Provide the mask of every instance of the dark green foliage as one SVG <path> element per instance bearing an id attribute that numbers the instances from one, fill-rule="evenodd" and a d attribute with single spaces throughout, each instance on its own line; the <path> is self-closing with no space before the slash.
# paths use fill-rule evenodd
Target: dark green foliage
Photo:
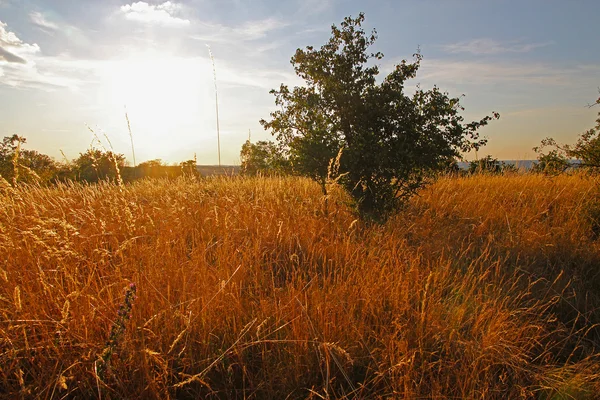
<path id="1" fill-rule="evenodd" d="M 122 154 L 117 154 L 110 151 L 104 151 L 97 149 L 90 149 L 84 153 L 80 153 L 79 157 L 73 161 L 71 166 L 76 180 L 84 181 L 93 183 L 105 180 L 117 180 L 120 173 L 117 168 L 122 168 L 125 164 L 125 156 Z"/>
<path id="2" fill-rule="evenodd" d="M 494 158 L 490 155 L 489 155 L 469 163 L 469 173 L 473 174 L 476 173 L 501 173 L 501 165 L 498 159 Z"/>
<path id="3" fill-rule="evenodd" d="M 186 176 L 195 177 L 197 178 L 201 176 L 197 168 L 197 164 L 196 160 L 192 159 L 180 163 L 179 165 L 180 165 L 182 175 Z"/>
<path id="4" fill-rule="evenodd" d="M 496 158 L 494 158 L 490 155 L 488 155 L 483 158 L 476 160 L 470 162 L 468 171 L 470 174 L 483 173 L 494 174 L 498 174 L 510 172 L 516 172 L 517 170 L 516 166 L 512 164 L 508 164 L 500 161 Z"/>
<path id="5" fill-rule="evenodd" d="M 458 162 L 456 158 L 449 158 L 445 160 L 442 160 L 438 173 L 443 174 L 451 175 L 455 176 L 459 175 L 461 171 Z"/>
<path id="6" fill-rule="evenodd" d="M 44 184 L 50 182 L 57 172 L 60 167 L 51 157 L 33 150 L 23 149 L 22 146 L 26 143 L 26 139 L 15 134 L 4 138 L 0 144 L 0 174 L 5 180 L 15 183 L 21 182 L 34 183 L 40 183 Z"/>
<path id="7" fill-rule="evenodd" d="M 540 146 L 532 148 L 538 155 L 538 164 L 535 169 L 539 172 L 548 172 L 555 173 L 564 171 L 571 166 L 569 159 L 575 159 L 580 161 L 579 167 L 588 169 L 594 171 L 600 170 L 600 112 L 598 112 L 598 117 L 596 120 L 596 126 L 581 134 L 574 145 L 561 145 L 551 138 L 547 138 L 542 141 Z M 600 105 L 600 98 L 598 98 L 594 104 L 589 106 Z M 543 152 L 545 148 L 552 148 L 547 154 Z"/>
<path id="8" fill-rule="evenodd" d="M 567 150 L 570 157 L 581 160 L 582 166 L 596 170 L 600 168 L 600 110 L 596 122 L 596 126 L 581 134 L 574 146 L 567 146 Z M 595 103 L 596 105 L 600 105 L 600 98 L 598 98 Z"/>
<path id="9" fill-rule="evenodd" d="M 558 146 L 554 140 L 550 138 L 547 138 L 542 141 L 541 146 L 532 148 L 538 154 L 537 161 L 538 161 L 531 170 L 534 172 L 549 174 L 558 174 L 563 172 L 570 167 L 570 163 L 566 151 Z M 544 153 L 544 149 L 548 147 L 552 147 L 552 149 L 546 153 Z"/>
<path id="10" fill-rule="evenodd" d="M 412 97 L 404 93 L 406 81 L 415 77 L 422 58 L 419 53 L 415 54 L 413 63 L 402 61 L 380 83 L 376 80 L 380 70 L 375 63 L 383 58 L 383 54 L 370 52 L 368 48 L 376 42 L 376 32 L 367 35 L 361 27 L 365 17 L 362 13 L 356 18 L 346 17 L 339 27 L 332 25 L 332 37 L 318 50 L 311 46 L 297 50 L 291 61 L 298 76 L 305 80 L 305 86 L 291 89 L 282 84 L 278 90 L 271 90 L 279 110 L 271 113 L 271 121 L 261 120 L 261 124 L 275 135 L 281 146 L 285 148 L 293 169 L 297 172 L 315 179 L 324 187 L 327 179 L 329 162 L 343 149 L 340 165 L 341 183 L 351 195 L 359 215 L 367 220 L 383 221 L 396 209 L 425 184 L 432 172 L 441 170 L 446 162 L 473 148 L 477 149 L 486 142 L 479 138 L 477 130 L 499 115 L 495 113 L 480 120 L 465 124 L 459 112 L 463 110 L 457 98 L 453 98 L 436 87 L 426 91 L 418 88 Z"/>
<path id="11" fill-rule="evenodd" d="M 260 141 L 256 143 L 252 143 L 248 140 L 243 145 L 240 153 L 241 163 L 241 170 L 243 174 L 254 175 L 258 173 L 263 174 L 286 173 L 289 169 L 289 162 L 284 155 L 282 151 L 273 142 L 267 141 Z"/>

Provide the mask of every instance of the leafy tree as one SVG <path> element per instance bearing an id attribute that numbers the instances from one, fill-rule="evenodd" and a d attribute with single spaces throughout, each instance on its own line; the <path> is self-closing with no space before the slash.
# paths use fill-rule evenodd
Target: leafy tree
<path id="1" fill-rule="evenodd" d="M 154 160 L 149 160 L 141 163 L 137 165 L 138 168 L 143 169 L 148 169 L 166 166 L 166 164 L 160 159 L 152 159 Z"/>
<path id="2" fill-rule="evenodd" d="M 0 144 L 0 175 L 6 180 L 10 182 L 16 182 L 18 178 L 18 163 L 19 151 L 22 144 L 26 143 L 26 139 L 15 134 L 11 135 L 13 136 L 5 136 Z"/>
<path id="3" fill-rule="evenodd" d="M 535 172 L 549 174 L 558 174 L 563 172 L 571 166 L 566 151 L 558 146 L 554 140 L 550 138 L 545 138 L 542 142 L 540 146 L 532 148 L 538 155 L 537 160 L 538 162 L 533 166 L 532 171 Z M 543 149 L 549 146 L 554 147 L 545 154 Z"/>
<path id="4" fill-rule="evenodd" d="M 19 163 L 21 167 L 24 168 L 30 172 L 29 174 L 23 174 L 23 178 L 25 181 L 32 182 L 48 183 L 54 178 L 59 168 L 59 166 L 54 159 L 47 155 L 38 152 L 34 150 L 27 150 L 29 149 L 20 151 Z"/>
<path id="5" fill-rule="evenodd" d="M 75 179 L 93 183 L 105 180 L 119 180 L 120 173 L 120 169 L 125 166 L 125 156 L 122 154 L 117 154 L 110 151 L 104 151 L 97 149 L 89 149 L 84 153 L 80 153 L 80 156 L 72 162 L 72 168 L 74 173 Z"/>
<path id="6" fill-rule="evenodd" d="M 48 183 L 54 176 L 58 169 L 57 163 L 50 157 L 34 150 L 22 149 L 21 146 L 26 143 L 26 139 L 15 134 L 4 138 L 0 144 L 0 174 L 5 180 L 16 182 L 27 182 Z"/>
<path id="7" fill-rule="evenodd" d="M 596 126 L 581 134 L 574 146 L 566 146 L 567 153 L 570 157 L 578 159 L 582 162 L 581 166 L 590 168 L 596 170 L 600 168 L 600 110 L 596 122 Z M 595 101 L 595 105 L 600 105 L 600 97 Z"/>
<path id="8" fill-rule="evenodd" d="M 433 171 L 433 176 L 448 175 L 456 176 L 461 174 L 461 169 L 458 162 L 460 160 L 456 158 L 449 158 L 441 161 L 441 165 Z"/>
<path id="9" fill-rule="evenodd" d="M 553 138 L 547 138 L 541 141 L 541 145 L 533 148 L 538 155 L 538 163 L 535 170 L 545 169 L 548 168 L 550 172 L 556 172 L 563 171 L 572 165 L 568 159 L 575 159 L 580 161 L 579 167 L 586 168 L 596 171 L 600 169 L 600 110 L 596 122 L 596 126 L 581 134 L 574 145 L 560 145 Z M 600 105 L 600 98 L 598 98 L 595 103 L 589 106 Z M 543 153 L 546 148 L 552 149 L 547 153 Z"/>
<path id="10" fill-rule="evenodd" d="M 359 215 L 369 220 L 382 221 L 424 185 L 431 172 L 443 168 L 444 161 L 457 157 L 461 153 L 485 144 L 479 137 L 478 130 L 499 114 L 466 124 L 459 114 L 462 109 L 457 98 L 452 98 L 437 88 L 426 91 L 418 87 L 413 96 L 404 95 L 406 81 L 416 76 L 422 57 L 418 52 L 413 63 L 402 61 L 380 82 L 376 82 L 380 70 L 375 63 L 383 58 L 383 54 L 368 51 L 378 38 L 374 29 L 369 35 L 361 27 L 365 17 L 362 13 L 356 18 L 346 17 L 339 27 L 332 25 L 332 37 L 319 49 L 310 46 L 305 49 L 298 49 L 291 60 L 297 75 L 305 81 L 305 85 L 291 89 L 283 83 L 279 89 L 271 91 L 280 109 L 271 113 L 270 121 L 260 120 L 263 127 L 271 130 L 288 156 L 294 170 L 312 178 L 321 184 L 325 193 L 329 162 L 343 149 L 340 165 L 341 183 L 351 195 Z"/>
<path id="11" fill-rule="evenodd" d="M 181 170 L 183 175 L 187 176 L 200 177 L 201 175 L 197 168 L 197 162 L 195 159 L 191 159 L 180 163 Z"/>
<path id="12" fill-rule="evenodd" d="M 502 165 L 497 158 L 494 158 L 490 155 L 486 155 L 488 156 L 470 162 L 468 170 L 470 174 L 481 173 L 487 173 L 498 174 L 502 172 Z"/>
<path id="13" fill-rule="evenodd" d="M 282 173 L 288 169 L 289 163 L 281 149 L 276 146 L 275 143 L 268 141 L 260 141 L 256 143 L 252 143 L 248 140 L 243 145 L 240 153 L 241 163 L 241 173 L 253 175 L 259 173 L 265 174 Z"/>

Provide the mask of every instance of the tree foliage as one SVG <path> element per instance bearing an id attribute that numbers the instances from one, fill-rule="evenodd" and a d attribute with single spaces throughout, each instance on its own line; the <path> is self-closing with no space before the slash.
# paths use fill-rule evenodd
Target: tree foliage
<path id="1" fill-rule="evenodd" d="M 469 165 L 468 172 L 471 174 L 499 174 L 513 172 L 517 172 L 517 167 L 513 164 L 502 162 L 495 158 L 490 155 L 484 157 L 470 162 Z"/>
<path id="2" fill-rule="evenodd" d="M 283 173 L 289 169 L 289 163 L 281 149 L 276 146 L 275 143 L 268 141 L 260 141 L 256 143 L 252 143 L 248 140 L 243 145 L 240 153 L 241 163 L 241 170 L 243 174 L 254 175 L 258 173 L 264 174 Z"/>
<path id="3" fill-rule="evenodd" d="M 192 177 L 199 178 L 201 175 L 197 168 L 197 162 L 195 159 L 192 159 L 181 162 L 179 165 L 180 166 L 182 175 Z"/>
<path id="4" fill-rule="evenodd" d="M 566 150 L 560 146 L 552 138 L 547 138 L 541 141 L 541 145 L 533 148 L 533 149 L 537 154 L 537 163 L 533 166 L 532 171 L 534 172 L 548 174 L 552 175 L 561 173 L 567 170 L 570 166 L 569 158 Z M 548 148 L 549 147 L 552 149 L 544 153 L 544 149 Z"/>
<path id="5" fill-rule="evenodd" d="M 583 167 L 591 168 L 596 170 L 600 169 L 600 110 L 596 122 L 596 126 L 581 134 L 576 143 L 572 146 L 567 146 L 567 151 L 570 157 L 575 158 L 581 161 Z M 600 97 L 595 101 L 595 105 L 600 105 Z"/>
<path id="6" fill-rule="evenodd" d="M 59 165 L 50 157 L 34 150 L 24 149 L 22 147 L 26 142 L 26 138 L 15 135 L 4 137 L 0 145 L 0 175 L 6 180 L 10 182 L 47 183 L 51 180 L 59 169 Z"/>
<path id="7" fill-rule="evenodd" d="M 574 145 L 561 145 L 551 138 L 546 138 L 542 140 L 541 145 L 533 148 L 538 155 L 538 163 L 535 170 L 542 172 L 562 172 L 571 166 L 570 159 L 575 159 L 581 162 L 577 165 L 581 168 L 585 168 L 597 172 L 600 168 L 600 111 L 599 111 L 595 126 L 581 134 Z M 589 106 L 600 105 L 600 98 L 598 98 L 595 103 Z"/>
<path id="8" fill-rule="evenodd" d="M 438 89 L 424 90 L 418 87 L 412 97 L 404 93 L 407 80 L 415 78 L 422 59 L 420 53 L 414 54 L 414 62 L 401 61 L 382 81 L 378 83 L 379 68 L 376 63 L 384 58 L 382 53 L 369 51 L 378 37 L 374 29 L 369 35 L 361 28 L 365 18 L 362 13 L 356 18 L 346 17 L 339 27 L 332 25 L 330 40 L 318 49 L 311 46 L 297 50 L 291 61 L 297 75 L 305 81 L 305 85 L 291 88 L 283 84 L 276 90 L 271 91 L 280 110 L 272 112 L 270 120 L 260 120 L 265 129 L 270 129 L 287 155 L 294 170 L 316 180 L 325 188 L 329 163 L 343 147 L 340 172 L 344 174 L 340 182 L 351 195 L 360 216 L 380 222 L 425 184 L 425 177 L 446 165 L 444 161 L 457 157 L 461 153 L 485 144 L 479 137 L 477 130 L 499 115 L 495 113 L 478 121 L 464 123 L 458 98 L 453 98 Z"/>
<path id="9" fill-rule="evenodd" d="M 84 153 L 80 153 L 80 156 L 72 162 L 72 167 L 76 180 L 79 180 L 94 183 L 104 180 L 118 180 L 120 172 L 119 169 L 125 165 L 125 156 L 122 154 L 118 154 L 111 151 L 105 151 L 98 149 L 90 148 Z"/>

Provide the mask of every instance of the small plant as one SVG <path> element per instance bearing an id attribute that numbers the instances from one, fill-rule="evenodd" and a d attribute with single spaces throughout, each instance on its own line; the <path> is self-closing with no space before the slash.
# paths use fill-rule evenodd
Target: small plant
<path id="1" fill-rule="evenodd" d="M 137 289 L 135 283 L 131 283 L 126 291 L 124 302 L 121 304 L 117 313 L 117 318 L 113 324 L 110 334 L 103 351 L 96 362 L 96 373 L 99 379 L 103 381 L 104 380 L 106 371 L 109 366 L 111 358 L 120 340 L 123 336 L 125 332 L 125 325 L 130 316 L 132 311 L 133 303 L 136 298 L 135 294 Z"/>

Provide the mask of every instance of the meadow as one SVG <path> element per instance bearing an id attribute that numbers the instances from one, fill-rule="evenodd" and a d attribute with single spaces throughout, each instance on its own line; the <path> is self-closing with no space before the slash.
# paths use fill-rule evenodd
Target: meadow
<path id="1" fill-rule="evenodd" d="M 4 187 L 0 191 L 0 398 L 102 398 L 211 399 L 473 398 L 594 399 L 600 391 L 600 195 L 597 176 L 583 174 L 557 175 L 516 174 L 439 178 L 384 225 L 366 225 L 354 218 L 343 191 L 331 187 L 327 213 L 320 187 L 309 180 L 295 177 L 271 178 L 224 177 L 137 181 L 123 186 L 110 183 Z"/>

